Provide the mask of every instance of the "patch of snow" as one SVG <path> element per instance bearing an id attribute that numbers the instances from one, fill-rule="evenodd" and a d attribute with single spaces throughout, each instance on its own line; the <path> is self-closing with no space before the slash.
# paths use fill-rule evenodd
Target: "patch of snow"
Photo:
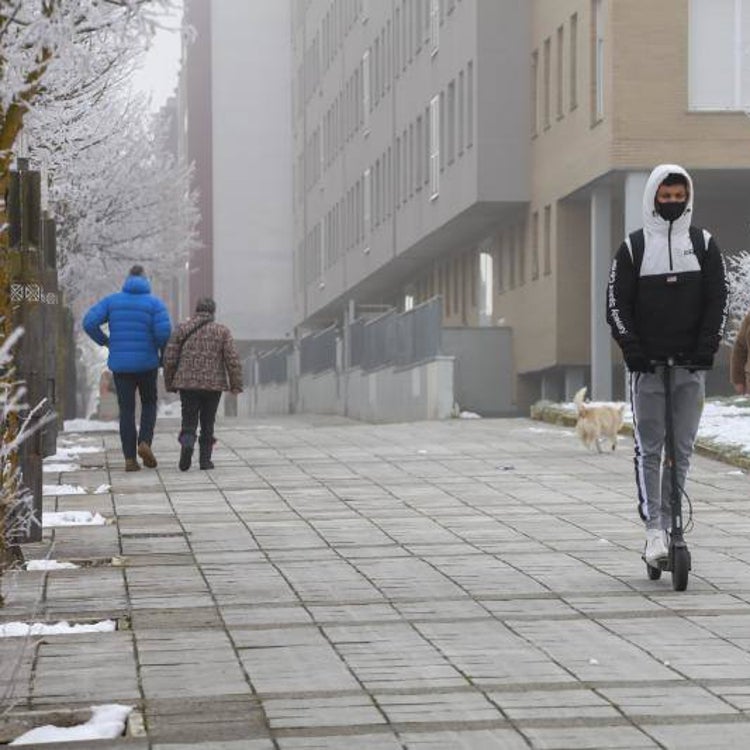
<path id="1" fill-rule="evenodd" d="M 93 494 L 103 494 L 108 493 L 111 487 L 109 484 L 102 484 L 94 490 Z"/>
<path id="2" fill-rule="evenodd" d="M 458 414 L 460 419 L 481 419 L 480 415 L 470 411 L 462 411 Z"/>
<path id="3" fill-rule="evenodd" d="M 48 496 L 53 495 L 57 496 L 79 494 L 86 494 L 86 488 L 76 485 L 62 484 L 64 485 L 44 485 L 43 487 L 43 495 Z"/>
<path id="4" fill-rule="evenodd" d="M 64 512 L 44 512 L 43 517 L 42 524 L 44 528 L 49 528 L 73 526 L 86 525 L 106 525 L 106 519 L 98 513 L 93 514 L 89 511 L 66 511 Z"/>
<path id="5" fill-rule="evenodd" d="M 46 460 L 43 464 L 43 472 L 54 473 L 76 471 L 81 467 L 77 464 L 71 463 L 47 463 Z"/>
<path id="6" fill-rule="evenodd" d="M 99 432 L 104 431 L 111 432 L 119 429 L 118 421 L 103 421 L 77 418 L 79 419 L 64 420 L 64 430 L 67 432 Z"/>
<path id="7" fill-rule="evenodd" d="M 127 718 L 132 711 L 132 707 L 115 704 L 92 706 L 92 718 L 84 724 L 71 727 L 57 727 L 53 725 L 48 725 L 30 730 L 14 740 L 9 745 L 24 745 L 36 743 L 68 742 L 73 741 L 105 739 L 113 739 L 122 735 Z"/>
<path id="8" fill-rule="evenodd" d="M 10 622 L 0 624 L 0 637 L 17 637 L 63 635 L 99 632 L 111 632 L 115 630 L 115 620 L 106 620 L 94 623 L 69 624 L 66 620 L 55 623 L 38 623 Z"/>
<path id="9" fill-rule="evenodd" d="M 64 569 L 76 569 L 80 566 L 67 562 L 60 562 L 50 559 L 40 559 L 36 560 L 30 560 L 26 562 L 25 567 L 26 571 L 46 571 Z"/>

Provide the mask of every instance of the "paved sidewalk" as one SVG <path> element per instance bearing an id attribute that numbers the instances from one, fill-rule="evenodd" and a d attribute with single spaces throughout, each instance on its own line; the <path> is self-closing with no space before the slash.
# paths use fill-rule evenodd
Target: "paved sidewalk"
<path id="1" fill-rule="evenodd" d="M 118 619 L 117 632 L 45 637 L 21 649 L 21 639 L 0 638 L 0 665 L 7 667 L 21 655 L 11 719 L 32 711 L 69 710 L 113 701 L 138 707 L 145 733 L 97 746 L 183 750 L 483 750 L 537 748 L 741 748 L 750 742 L 750 502 L 748 477 L 727 465 L 697 457 L 688 487 L 695 511 L 695 531 L 688 537 L 694 564 L 687 593 L 673 593 L 668 575 L 652 583 L 639 556 L 643 533 L 635 510 L 630 439 L 623 438 L 615 455 L 588 453 L 568 429 L 525 420 L 472 420 L 373 426 L 324 417 L 223 422 L 213 472 L 178 472 L 175 424 L 161 422 L 155 446 L 160 468 L 125 475 L 115 433 L 81 436 L 103 450 L 82 456 L 81 471 L 44 477 L 47 484 L 112 485 L 112 493 L 47 497 L 48 510 L 95 510 L 114 520 L 113 525 L 44 531 L 56 560 L 87 560 L 87 568 L 15 574 L 5 582 L 8 601 L 0 621 Z M 27 546 L 27 557 L 43 557 L 44 545 Z"/>

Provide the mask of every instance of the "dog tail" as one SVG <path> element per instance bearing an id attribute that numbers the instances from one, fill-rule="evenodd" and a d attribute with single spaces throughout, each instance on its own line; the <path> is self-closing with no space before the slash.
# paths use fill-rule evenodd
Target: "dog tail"
<path id="1" fill-rule="evenodd" d="M 587 386 L 583 386 L 582 388 L 577 391 L 574 397 L 574 402 L 579 412 L 581 412 L 583 405 L 585 395 L 587 390 Z"/>

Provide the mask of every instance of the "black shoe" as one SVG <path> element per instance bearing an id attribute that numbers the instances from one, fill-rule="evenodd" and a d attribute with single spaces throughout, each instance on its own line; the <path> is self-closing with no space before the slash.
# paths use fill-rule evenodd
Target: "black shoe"
<path id="1" fill-rule="evenodd" d="M 193 450 L 193 446 L 182 446 L 181 449 L 179 463 L 179 469 L 182 471 L 186 471 L 190 469 L 192 461 Z"/>
<path id="2" fill-rule="evenodd" d="M 215 468 L 213 462 L 209 459 L 205 460 L 200 460 L 199 465 L 200 470 L 211 470 Z"/>

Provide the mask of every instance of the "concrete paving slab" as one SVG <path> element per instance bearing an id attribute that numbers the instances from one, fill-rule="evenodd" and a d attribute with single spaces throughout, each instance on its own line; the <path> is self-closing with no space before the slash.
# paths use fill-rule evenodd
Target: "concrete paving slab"
<path id="1" fill-rule="evenodd" d="M 140 707 L 146 720 L 147 740 L 124 739 L 107 746 L 231 750 L 427 750 L 545 748 L 741 747 L 750 733 L 750 499 L 746 477 L 729 474 L 725 465 L 698 457 L 688 484 L 696 527 L 688 538 L 694 565 L 687 592 L 672 592 L 669 576 L 649 582 L 640 555 L 644 531 L 636 513 L 630 449 L 625 440 L 613 455 L 588 454 L 569 430 L 518 419 L 367 425 L 341 419 L 299 417 L 257 420 L 227 420 L 218 427 L 217 470 L 178 472 L 173 421 L 157 428 L 158 469 L 125 475 L 116 433 L 94 437 L 105 449 L 74 475 L 86 487 L 106 476 L 111 494 L 45 498 L 45 507 L 96 508 L 113 519 L 112 526 L 45 530 L 43 543 L 26 546 L 28 557 L 89 560 L 80 570 L 15 573 L 4 578 L 1 622 L 65 615 L 75 622 L 114 616 L 124 630 L 96 635 L 45 636 L 26 649 L 0 638 L 0 695 L 13 695 L 22 709 L 62 709 L 110 699 Z"/>

